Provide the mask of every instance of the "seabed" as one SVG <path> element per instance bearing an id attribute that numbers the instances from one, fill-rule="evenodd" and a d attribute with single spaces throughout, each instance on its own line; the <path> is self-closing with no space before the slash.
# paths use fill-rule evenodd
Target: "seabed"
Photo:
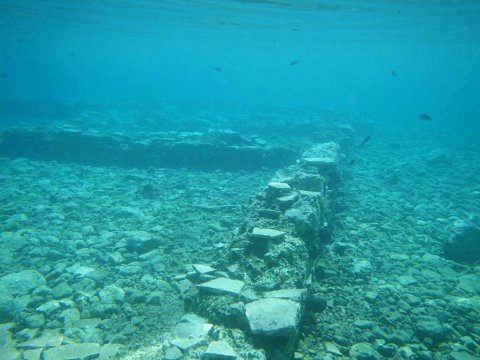
<path id="1" fill-rule="evenodd" d="M 39 127 L 31 124 L 5 128 L 0 133 L 0 289 L 0 359 L 307 359 L 445 359 L 464 360 L 480 358 L 480 283 L 478 238 L 480 187 L 480 161 L 473 146 L 446 137 L 442 148 L 436 140 L 408 138 L 400 143 L 391 133 L 377 129 L 372 141 L 360 147 L 365 124 L 357 120 L 303 115 L 305 127 L 279 122 L 271 132 L 248 128 L 243 132 L 220 129 L 190 132 L 119 129 L 74 123 Z M 89 114 L 82 118 L 109 117 Z"/>

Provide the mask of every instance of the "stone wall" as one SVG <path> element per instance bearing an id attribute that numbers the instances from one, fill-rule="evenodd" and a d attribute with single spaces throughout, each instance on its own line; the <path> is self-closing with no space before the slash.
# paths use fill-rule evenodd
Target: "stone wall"
<path id="1" fill-rule="evenodd" d="M 251 345 L 264 350 L 267 359 L 279 360 L 292 359 L 300 331 L 306 307 L 314 300 L 309 291 L 311 287 L 316 258 L 330 238 L 329 199 L 341 178 L 339 163 L 340 159 L 339 146 L 335 143 L 324 143 L 306 151 L 296 164 L 278 172 L 262 193 L 254 196 L 244 210 L 244 220 L 226 255 L 212 265 L 196 264 L 186 276 L 178 278 L 177 288 L 182 292 L 189 310 L 216 325 L 231 328 L 241 329 Z M 226 337 L 223 341 L 235 343 L 235 339 Z"/>
<path id="2" fill-rule="evenodd" d="M 112 166 L 146 168 L 151 167 L 187 168 L 209 170 L 213 169 L 234 170 L 243 169 L 276 168 L 292 164 L 298 156 L 297 152 L 285 147 L 277 146 L 270 146 L 262 140 L 230 131 L 221 131 L 202 133 L 163 132 L 159 133 L 127 135 L 123 133 L 105 134 L 92 131 L 84 131 L 68 129 L 49 129 L 19 128 L 0 132 L 0 157 L 22 157 L 34 160 L 68 162 L 94 166 Z"/>

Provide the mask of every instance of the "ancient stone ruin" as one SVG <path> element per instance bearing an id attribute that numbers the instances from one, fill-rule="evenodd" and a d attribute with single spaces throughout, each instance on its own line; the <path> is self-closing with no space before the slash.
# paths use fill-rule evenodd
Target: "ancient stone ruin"
<path id="1" fill-rule="evenodd" d="M 263 349 L 267 359 L 292 359 L 300 331 L 307 300 L 315 294 L 309 293 L 316 257 L 329 239 L 331 229 L 328 202 L 341 177 L 339 164 L 340 158 L 338 144 L 331 142 L 317 145 L 305 152 L 295 164 L 277 172 L 276 177 L 267 184 L 263 192 L 253 197 L 244 212 L 244 220 L 225 258 L 220 259 L 212 266 L 198 264 L 184 277 L 178 277 L 177 288 L 183 292 L 189 310 L 197 316 L 195 323 L 203 321 L 203 328 L 210 328 L 212 324 L 243 330 L 246 339 L 255 347 Z M 224 359 L 236 359 L 228 343 L 237 340 L 225 338 L 221 344 L 211 342 L 205 354 L 205 358 Z M 170 343 L 186 353 L 204 340 L 206 335 L 174 339 Z M 187 317 L 181 321 L 192 321 Z M 215 357 L 212 349 L 217 349 Z"/>

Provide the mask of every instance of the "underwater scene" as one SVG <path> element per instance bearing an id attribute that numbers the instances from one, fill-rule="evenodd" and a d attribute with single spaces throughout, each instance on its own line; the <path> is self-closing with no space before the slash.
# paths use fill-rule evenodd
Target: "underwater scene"
<path id="1" fill-rule="evenodd" d="M 86 360 L 90 359 L 155 360 L 207 359 L 214 360 L 469 360 L 480 359 L 480 0 L 0 0 L 0 360 Z"/>

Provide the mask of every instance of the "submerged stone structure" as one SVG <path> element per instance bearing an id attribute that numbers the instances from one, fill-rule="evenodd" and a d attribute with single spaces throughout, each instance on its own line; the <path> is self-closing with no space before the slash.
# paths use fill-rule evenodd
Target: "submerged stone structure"
<path id="1" fill-rule="evenodd" d="M 279 360 L 292 359 L 301 329 L 306 303 L 314 276 L 316 258 L 330 239 L 331 227 L 331 216 L 328 204 L 334 189 L 341 179 L 339 145 L 332 142 L 317 145 L 308 151 L 293 165 L 277 172 L 275 177 L 262 192 L 253 197 L 244 211 L 244 219 L 226 255 L 211 266 L 194 265 L 191 273 L 187 274 L 186 279 L 181 279 L 178 287 L 183 289 L 187 307 L 192 311 L 215 325 L 242 330 L 245 338 L 255 347 L 263 349 L 266 359 Z M 228 337 L 222 340 L 227 343 L 237 341 Z M 204 358 L 212 358 L 212 351 L 207 351 Z M 230 358 L 229 355 L 218 355 L 217 359 Z M 207 268 L 208 272 L 198 271 Z M 189 285 L 194 290 L 188 290 Z"/>
<path id="2" fill-rule="evenodd" d="M 121 133 L 110 133 L 106 134 L 91 130 L 85 131 L 67 127 L 54 129 L 32 128 L 19 128 L 0 131 L 0 156 L 9 157 L 22 157 L 35 160 L 67 162 L 95 166 L 110 166 L 146 168 L 151 167 L 161 167 L 203 169 L 224 169 L 228 170 L 245 169 L 256 169 L 264 167 L 281 167 L 293 163 L 298 155 L 294 150 L 280 146 L 270 146 L 260 139 L 245 136 L 233 131 L 189 132 L 179 132 L 175 131 L 131 134 Z"/>
<path id="3" fill-rule="evenodd" d="M 95 132 L 64 129 L 49 130 L 29 128 L 0 132 L 0 156 L 16 157 L 93 165 L 110 165 L 120 167 L 182 167 L 202 169 L 243 169 L 288 167 L 278 170 L 262 191 L 253 197 L 243 208 L 243 219 L 229 245 L 220 244 L 218 260 L 208 264 L 193 264 L 186 274 L 174 275 L 154 286 L 155 275 L 140 275 L 142 269 L 138 264 L 152 264 L 152 273 L 161 262 L 151 260 L 166 256 L 163 251 L 155 252 L 160 245 L 159 237 L 135 227 L 118 233 L 118 240 L 111 235 L 117 250 L 91 251 L 87 243 L 79 249 L 71 248 L 76 260 L 58 264 L 46 275 L 28 270 L 1 277 L 7 290 L 0 312 L 5 321 L 16 321 L 21 315 L 37 328 L 42 326 L 45 317 L 62 316 L 64 335 L 43 331 L 34 341 L 45 338 L 40 344 L 10 342 L 8 348 L 17 351 L 34 351 L 37 357 L 54 358 L 71 357 L 74 352 L 81 358 L 108 358 L 106 354 L 121 351 L 122 338 L 115 337 L 116 325 L 111 325 L 112 335 L 104 345 L 102 338 L 75 343 L 68 339 L 78 333 L 79 324 L 91 323 L 93 328 L 103 319 L 110 320 L 112 313 L 121 316 L 136 308 L 165 306 L 170 311 L 175 308 L 180 318 L 180 294 L 188 313 L 181 318 L 171 333 L 162 335 L 157 353 L 164 359 L 256 359 L 284 360 L 293 358 L 307 309 L 321 309 L 325 306 L 312 290 L 318 266 L 316 259 L 330 239 L 332 220 L 329 204 L 341 179 L 340 160 L 340 146 L 335 142 L 318 144 L 303 153 L 279 146 L 268 146 L 254 137 L 246 137 L 234 132 L 188 133 L 169 132 L 127 137 L 119 133 L 104 135 Z M 42 289 L 45 283 L 52 284 L 51 292 L 44 292 L 23 314 L 17 314 L 14 298 L 35 292 L 32 286 Z M 95 268 L 96 262 L 81 262 L 95 253 L 103 263 L 119 271 L 117 279 L 129 278 L 127 283 L 105 281 L 108 273 Z M 138 213 L 126 206 L 112 207 L 112 218 L 138 217 Z M 147 185 L 139 188 L 142 199 L 155 199 L 155 188 Z M 17 278 L 28 279 L 29 286 L 16 286 Z M 130 279 L 140 280 L 140 290 L 134 287 L 138 283 Z M 175 293 L 175 299 L 165 298 L 170 293 Z M 63 273 L 59 281 L 50 281 Z M 87 290 L 74 284 L 81 283 Z M 9 326 L 4 332 L 10 334 Z"/>

